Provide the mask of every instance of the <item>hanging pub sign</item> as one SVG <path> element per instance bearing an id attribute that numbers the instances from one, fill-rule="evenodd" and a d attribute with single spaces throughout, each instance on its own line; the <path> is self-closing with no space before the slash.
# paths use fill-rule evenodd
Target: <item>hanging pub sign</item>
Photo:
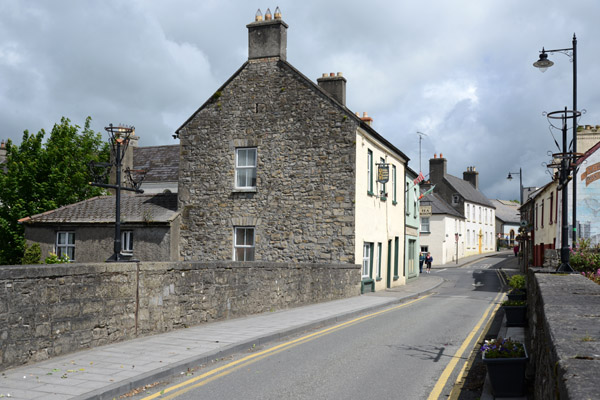
<path id="1" fill-rule="evenodd" d="M 419 208 L 419 213 L 420 217 L 431 217 L 432 215 L 432 206 L 430 205 L 420 205 Z"/>
<path id="2" fill-rule="evenodd" d="M 381 163 L 382 164 L 377 164 L 378 168 L 377 177 L 377 182 L 385 184 L 389 181 L 389 164 Z"/>

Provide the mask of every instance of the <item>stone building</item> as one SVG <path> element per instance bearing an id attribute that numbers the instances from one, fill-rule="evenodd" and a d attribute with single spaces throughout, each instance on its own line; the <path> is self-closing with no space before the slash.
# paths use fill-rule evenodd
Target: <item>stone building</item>
<path id="1" fill-rule="evenodd" d="M 372 119 L 365 114 L 361 118 L 346 107 L 346 80 L 341 73 L 325 74 L 314 83 L 287 62 L 287 25 L 276 12 L 274 20 L 269 14 L 248 25 L 249 58 L 177 131 L 181 148 L 179 187 L 179 206 L 182 216 L 180 249 L 182 260 L 221 260 L 363 264 L 363 284 L 371 290 L 394 286 L 405 282 L 402 265 L 404 258 L 404 198 L 402 194 L 408 157 L 371 127 Z M 386 184 L 378 182 L 378 167 L 388 167 L 380 176 L 389 178 Z"/>
<path id="2" fill-rule="evenodd" d="M 59 256 L 66 254 L 73 262 L 105 262 L 114 252 L 115 216 L 115 196 L 99 196 L 19 220 L 24 226 L 27 244 L 38 243 L 42 251 L 42 261 L 52 252 Z M 121 197 L 121 232 L 122 254 L 143 261 L 178 261 L 178 249 L 179 213 L 177 209 L 177 194 L 157 194 L 129 195 Z"/>

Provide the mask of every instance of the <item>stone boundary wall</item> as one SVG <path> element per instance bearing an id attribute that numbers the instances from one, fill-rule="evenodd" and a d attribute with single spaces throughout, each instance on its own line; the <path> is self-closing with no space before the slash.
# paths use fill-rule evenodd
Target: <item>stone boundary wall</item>
<path id="1" fill-rule="evenodd" d="M 563 274 L 553 273 L 548 269 L 529 269 L 527 282 L 529 336 L 528 347 L 530 358 L 530 365 L 534 374 L 534 399 L 589 399 L 598 397 L 598 377 L 600 377 L 600 286 L 579 274 Z"/>
<path id="2" fill-rule="evenodd" d="M 0 370 L 92 347 L 209 322 L 360 295 L 360 266 L 351 264 L 328 264 L 209 262 L 156 262 L 152 263 L 111 263 L 67 264 L 32 266 L 0 266 Z"/>

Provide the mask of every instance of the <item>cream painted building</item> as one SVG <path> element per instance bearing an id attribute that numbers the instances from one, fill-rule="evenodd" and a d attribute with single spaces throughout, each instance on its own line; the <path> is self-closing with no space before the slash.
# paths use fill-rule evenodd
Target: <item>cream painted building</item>
<path id="1" fill-rule="evenodd" d="M 420 202 L 421 206 L 431 206 L 431 217 L 421 217 L 420 240 L 421 251 L 425 252 L 430 252 L 433 258 L 433 265 L 439 265 L 454 262 L 461 259 L 465 256 L 465 218 L 445 201 L 437 193 L 431 193 L 423 198 Z"/>
<path id="2" fill-rule="evenodd" d="M 357 263 L 362 260 L 362 276 L 363 284 L 374 285 L 374 291 L 405 284 L 406 278 L 403 273 L 404 253 L 404 186 L 406 158 L 392 147 L 360 127 L 356 133 L 356 179 L 355 208 L 356 212 L 355 231 L 355 251 Z M 378 170 L 380 166 L 388 166 L 389 180 L 385 184 L 378 182 Z"/>

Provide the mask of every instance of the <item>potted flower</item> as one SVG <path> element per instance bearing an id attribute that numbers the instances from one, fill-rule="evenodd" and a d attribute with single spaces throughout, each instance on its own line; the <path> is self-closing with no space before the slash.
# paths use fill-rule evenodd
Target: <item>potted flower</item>
<path id="1" fill-rule="evenodd" d="M 503 308 L 506 316 L 507 326 L 525 326 L 526 322 L 527 309 L 526 300 L 507 300 L 502 303 Z"/>
<path id="2" fill-rule="evenodd" d="M 511 289 L 508 294 L 508 300 L 526 300 L 526 283 L 525 276 L 520 274 L 515 274 L 509 279 L 508 284 Z"/>
<path id="3" fill-rule="evenodd" d="M 487 369 L 493 392 L 496 397 L 514 397 L 523 395 L 525 388 L 525 374 L 526 364 L 528 357 L 524 344 L 510 338 L 506 339 L 500 338 L 485 341 L 481 349 L 482 353 L 482 359 Z"/>

